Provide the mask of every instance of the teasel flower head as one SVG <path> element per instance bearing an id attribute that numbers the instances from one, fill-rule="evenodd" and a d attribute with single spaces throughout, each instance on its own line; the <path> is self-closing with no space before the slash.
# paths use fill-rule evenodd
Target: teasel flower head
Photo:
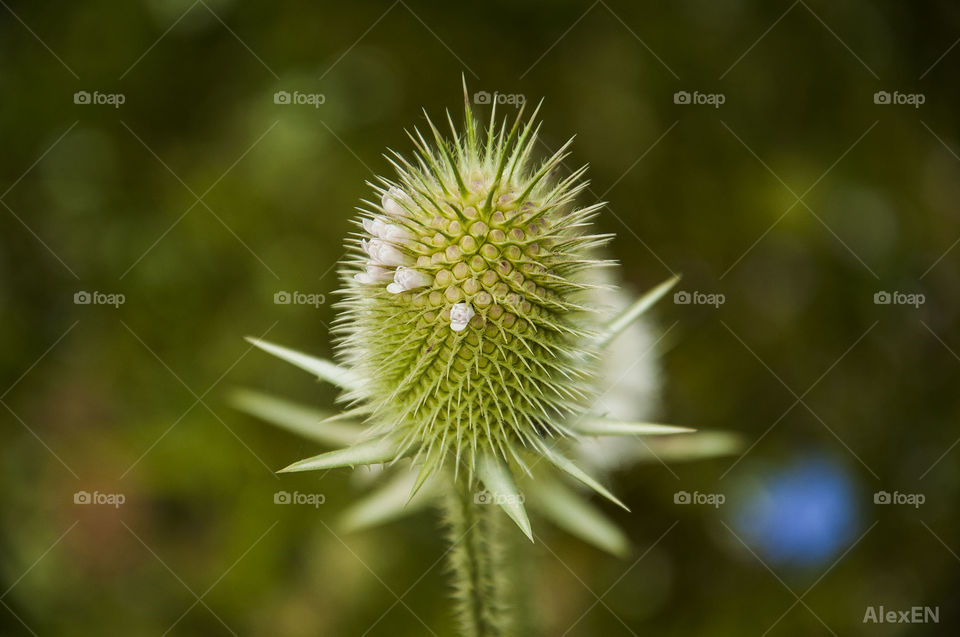
<path id="1" fill-rule="evenodd" d="M 526 118 L 522 107 L 514 120 L 498 122 L 495 105 L 485 126 L 475 120 L 464 85 L 465 120 L 459 128 L 447 112 L 445 134 L 427 116 L 425 130 L 412 131 L 413 155 L 388 154 L 396 174 L 372 183 L 373 197 L 363 201 L 341 270 L 342 296 L 335 328 L 339 365 L 253 338 L 254 344 L 343 388 L 344 414 L 307 423 L 303 413 L 259 395 L 247 393 L 235 401 L 245 410 L 326 443 L 344 447 L 295 463 L 283 471 L 307 471 L 341 466 L 410 464 L 391 493 L 405 491 L 404 505 L 426 485 L 463 484 L 468 489 L 488 493 L 532 540 L 532 533 L 520 487 L 543 500 L 542 509 L 571 531 L 617 553 L 624 543 L 610 526 L 549 474 L 562 473 L 626 508 L 607 488 L 574 461 L 577 442 L 587 437 L 690 432 L 684 428 L 626 420 L 596 409 L 602 357 L 610 344 L 676 282 L 670 279 L 614 315 L 602 302 L 604 289 L 597 272 L 614 264 L 597 255 L 612 236 L 594 233 L 592 221 L 604 204 L 578 205 L 586 186 L 583 168 L 565 171 L 570 140 L 543 160 L 538 160 L 538 107 Z M 354 519 L 385 518 L 392 509 L 379 500 L 377 513 L 353 511 Z M 354 430 L 343 421 L 359 420 Z"/>

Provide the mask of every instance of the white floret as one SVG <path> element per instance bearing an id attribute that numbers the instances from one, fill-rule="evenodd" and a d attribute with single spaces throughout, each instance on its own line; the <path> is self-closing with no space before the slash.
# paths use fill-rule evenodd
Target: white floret
<path id="1" fill-rule="evenodd" d="M 407 258 L 399 249 L 387 242 L 378 238 L 374 238 L 369 241 L 361 240 L 361 248 L 369 255 L 371 264 L 382 266 L 398 266 L 403 265 L 407 262 Z"/>
<path id="2" fill-rule="evenodd" d="M 401 266 L 397 268 L 392 282 L 387 287 L 388 291 L 395 294 L 429 285 L 432 281 L 431 277 L 423 273 L 408 267 Z"/>
<path id="3" fill-rule="evenodd" d="M 467 303 L 460 302 L 453 305 L 450 310 L 451 329 L 456 332 L 463 331 L 467 326 L 475 313 L 474 309 Z"/>
<path id="4" fill-rule="evenodd" d="M 396 187 L 391 187 L 388 191 L 383 194 L 381 201 L 381 206 L 385 213 L 392 215 L 401 216 L 407 214 L 400 202 L 409 202 L 409 196 L 402 190 Z"/>

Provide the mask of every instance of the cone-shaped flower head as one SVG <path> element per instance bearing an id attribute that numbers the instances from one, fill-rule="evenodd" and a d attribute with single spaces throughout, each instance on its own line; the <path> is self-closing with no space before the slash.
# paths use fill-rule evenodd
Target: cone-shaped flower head
<path id="1" fill-rule="evenodd" d="M 674 276 L 608 317 L 597 270 L 609 264 L 593 255 L 610 237 L 590 233 L 590 221 L 603 204 L 577 208 L 575 198 L 586 186 L 583 168 L 558 177 L 570 141 L 542 163 L 533 159 L 537 133 L 536 115 L 497 125 L 495 106 L 488 126 L 481 132 L 468 103 L 462 132 L 450 122 L 451 136 L 445 139 L 428 118 L 431 143 L 416 129 L 411 136 L 417 152 L 412 161 L 395 152 L 390 158 L 398 174 L 375 185 L 376 198 L 364 206 L 342 271 L 344 286 L 336 327 L 341 365 L 258 339 L 250 339 L 254 345 L 342 388 L 350 409 L 336 417 L 320 419 L 308 409 L 250 393 L 238 398 L 238 407 L 296 433 L 340 448 L 290 464 L 284 472 L 387 463 L 410 457 L 417 472 L 410 483 L 402 472 L 393 484 L 417 494 L 449 487 L 463 475 L 469 487 L 483 488 L 532 540 L 532 532 L 516 474 L 528 474 L 523 486 L 540 510 L 566 529 L 610 552 L 623 553 L 627 541 L 609 521 L 546 474 L 550 465 L 623 507 L 612 493 L 568 457 L 585 438 L 689 433 L 685 428 L 623 419 L 592 408 L 606 348 L 676 284 Z M 395 500 L 393 485 L 353 512 L 353 525 L 396 516 L 408 499 Z M 695 454 L 727 453 L 732 445 L 714 440 L 710 449 L 695 448 Z M 444 467 L 446 471 L 425 490 L 420 488 Z M 363 428 L 349 419 L 362 416 Z"/>
<path id="2" fill-rule="evenodd" d="M 563 421 L 585 408 L 594 383 L 592 342 L 600 326 L 596 312 L 585 304 L 585 270 L 602 266 L 589 253 L 607 237 L 585 233 L 599 205 L 577 209 L 573 199 L 585 186 L 582 169 L 561 179 L 556 176 L 570 142 L 542 163 L 533 160 L 537 137 L 536 112 L 529 120 L 497 125 L 495 108 L 485 132 L 475 123 L 468 103 L 463 132 L 450 125 L 452 135 L 445 139 L 429 120 L 431 143 L 417 130 L 411 136 L 418 152 L 412 161 L 393 153 L 397 176 L 376 186 L 376 200 L 361 208 L 360 233 L 344 266 L 345 300 L 337 323 L 342 359 L 363 380 L 346 396 L 379 432 L 396 440 L 400 453 L 414 455 L 424 477 L 449 462 L 472 476 L 481 457 L 489 455 L 524 467 L 526 452 L 541 453 L 553 438 L 569 433 Z"/>
<path id="3" fill-rule="evenodd" d="M 564 529 L 611 554 L 626 555 L 629 540 L 601 511 L 553 476 L 556 469 L 617 504 L 627 507 L 570 457 L 580 456 L 594 470 L 609 467 L 612 453 L 584 453 L 589 438 L 690 435 L 688 428 L 616 418 L 597 397 L 599 382 L 613 390 L 646 352 L 627 351 L 628 368 L 615 373 L 608 347 L 676 284 L 676 276 L 619 308 L 608 306 L 600 268 L 610 264 L 593 256 L 609 237 L 589 233 L 590 221 L 602 204 L 579 208 L 574 199 L 586 186 L 583 168 L 559 177 L 569 142 L 542 163 L 533 159 L 537 136 L 536 114 L 498 125 L 495 106 L 484 131 L 474 122 L 465 87 L 466 117 L 461 131 L 450 122 L 450 137 L 444 138 L 428 117 L 431 143 L 416 128 L 411 136 L 417 152 L 411 160 L 395 152 L 389 159 L 398 172 L 393 179 L 379 179 L 374 200 L 366 201 L 341 272 L 344 283 L 336 330 L 341 365 L 256 338 L 252 344 L 343 389 L 349 409 L 335 416 L 251 391 L 235 394 L 234 406 L 290 431 L 336 449 L 292 463 L 283 472 L 390 463 L 385 484 L 344 511 L 342 525 L 353 530 L 388 521 L 439 499 L 444 500 L 462 626 L 466 635 L 505 634 L 508 579 L 495 518 L 483 512 L 483 504 L 498 504 L 532 542 L 534 537 L 525 502 Z M 715 437 L 659 447 L 674 458 L 730 453 L 739 442 Z M 638 412 L 633 395 L 621 409 L 628 418 Z"/>

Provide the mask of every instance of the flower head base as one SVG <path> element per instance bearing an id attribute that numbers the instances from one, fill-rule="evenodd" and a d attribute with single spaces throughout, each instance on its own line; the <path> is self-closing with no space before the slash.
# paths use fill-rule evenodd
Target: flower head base
<path id="1" fill-rule="evenodd" d="M 428 119 L 434 145 L 432 149 L 418 130 L 411 136 L 419 154 L 411 162 L 395 152 L 390 159 L 398 171 L 395 180 L 382 179 L 377 189 L 379 205 L 367 201 L 359 224 L 363 230 L 345 267 L 345 298 L 338 324 L 343 359 L 365 382 L 345 395 L 379 432 L 397 441 L 400 452 L 413 454 L 425 477 L 448 462 L 473 476 L 480 456 L 488 454 L 525 468 L 528 452 L 540 452 L 556 438 L 569 433 L 564 421 L 584 408 L 593 389 L 592 339 L 601 326 L 597 313 L 585 301 L 584 293 L 594 287 L 583 279 L 584 269 L 604 265 L 589 254 L 608 237 L 583 233 L 600 205 L 577 209 L 573 198 L 586 186 L 580 169 L 561 181 L 554 176 L 566 154 L 567 144 L 541 164 L 532 160 L 537 137 L 535 117 L 497 126 L 495 111 L 483 136 L 467 105 L 464 133 L 451 126 L 451 138 L 446 140 Z"/>

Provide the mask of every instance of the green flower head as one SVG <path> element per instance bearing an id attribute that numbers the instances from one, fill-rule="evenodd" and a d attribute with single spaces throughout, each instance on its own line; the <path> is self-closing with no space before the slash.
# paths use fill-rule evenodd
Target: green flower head
<path id="1" fill-rule="evenodd" d="M 354 465 L 411 463 L 400 482 L 407 492 L 403 505 L 426 484 L 489 494 L 531 539 L 533 537 L 518 479 L 564 527 L 616 553 L 626 544 L 593 512 L 584 508 L 544 470 L 551 466 L 622 506 L 618 499 L 576 463 L 577 445 L 588 437 L 682 433 L 690 429 L 620 419 L 594 410 L 608 346 L 677 281 L 670 279 L 614 315 L 602 271 L 613 264 L 596 255 L 611 236 L 592 233 L 591 222 L 603 203 L 580 207 L 575 200 L 587 186 L 583 168 L 563 173 L 570 141 L 544 160 L 537 160 L 537 112 L 498 122 L 495 104 L 485 127 L 475 120 L 464 85 L 465 121 L 459 130 L 447 113 L 450 131 L 446 138 L 427 116 L 428 136 L 415 129 L 410 136 L 416 151 L 411 159 L 393 151 L 388 157 L 397 174 L 371 184 L 376 197 L 363 203 L 341 270 L 343 289 L 335 329 L 340 365 L 253 338 L 256 345 L 341 387 L 347 411 L 331 418 L 311 417 L 301 408 L 249 393 L 237 397 L 239 407 L 307 436 L 342 448 L 294 463 L 283 471 L 304 471 Z M 395 510 L 393 496 L 375 501 L 380 519 Z M 344 419 L 362 421 L 353 428 Z"/>
<path id="2" fill-rule="evenodd" d="M 366 416 L 374 431 L 396 442 L 398 454 L 411 454 L 425 478 L 448 463 L 472 477 L 482 456 L 490 456 L 526 469 L 531 454 L 541 454 L 558 438 L 572 433 L 564 421 L 582 411 L 594 389 L 595 337 L 600 327 L 597 314 L 584 294 L 595 287 L 586 282 L 585 271 L 605 265 L 588 254 L 608 237 L 586 233 L 599 205 L 578 209 L 573 199 L 585 186 L 581 170 L 560 181 L 555 176 L 566 154 L 566 145 L 542 163 L 531 160 L 537 142 L 536 111 L 528 121 L 496 126 L 495 109 L 485 134 L 481 135 L 468 103 L 463 134 L 451 126 L 451 137 L 446 140 L 428 118 L 434 148 L 416 130 L 411 136 L 418 151 L 413 162 L 394 153 L 397 176 L 376 186 L 376 202 L 363 202 L 360 237 L 351 239 L 351 255 L 344 265 L 346 299 L 337 324 L 343 361 L 364 380 L 345 396 Z"/>

